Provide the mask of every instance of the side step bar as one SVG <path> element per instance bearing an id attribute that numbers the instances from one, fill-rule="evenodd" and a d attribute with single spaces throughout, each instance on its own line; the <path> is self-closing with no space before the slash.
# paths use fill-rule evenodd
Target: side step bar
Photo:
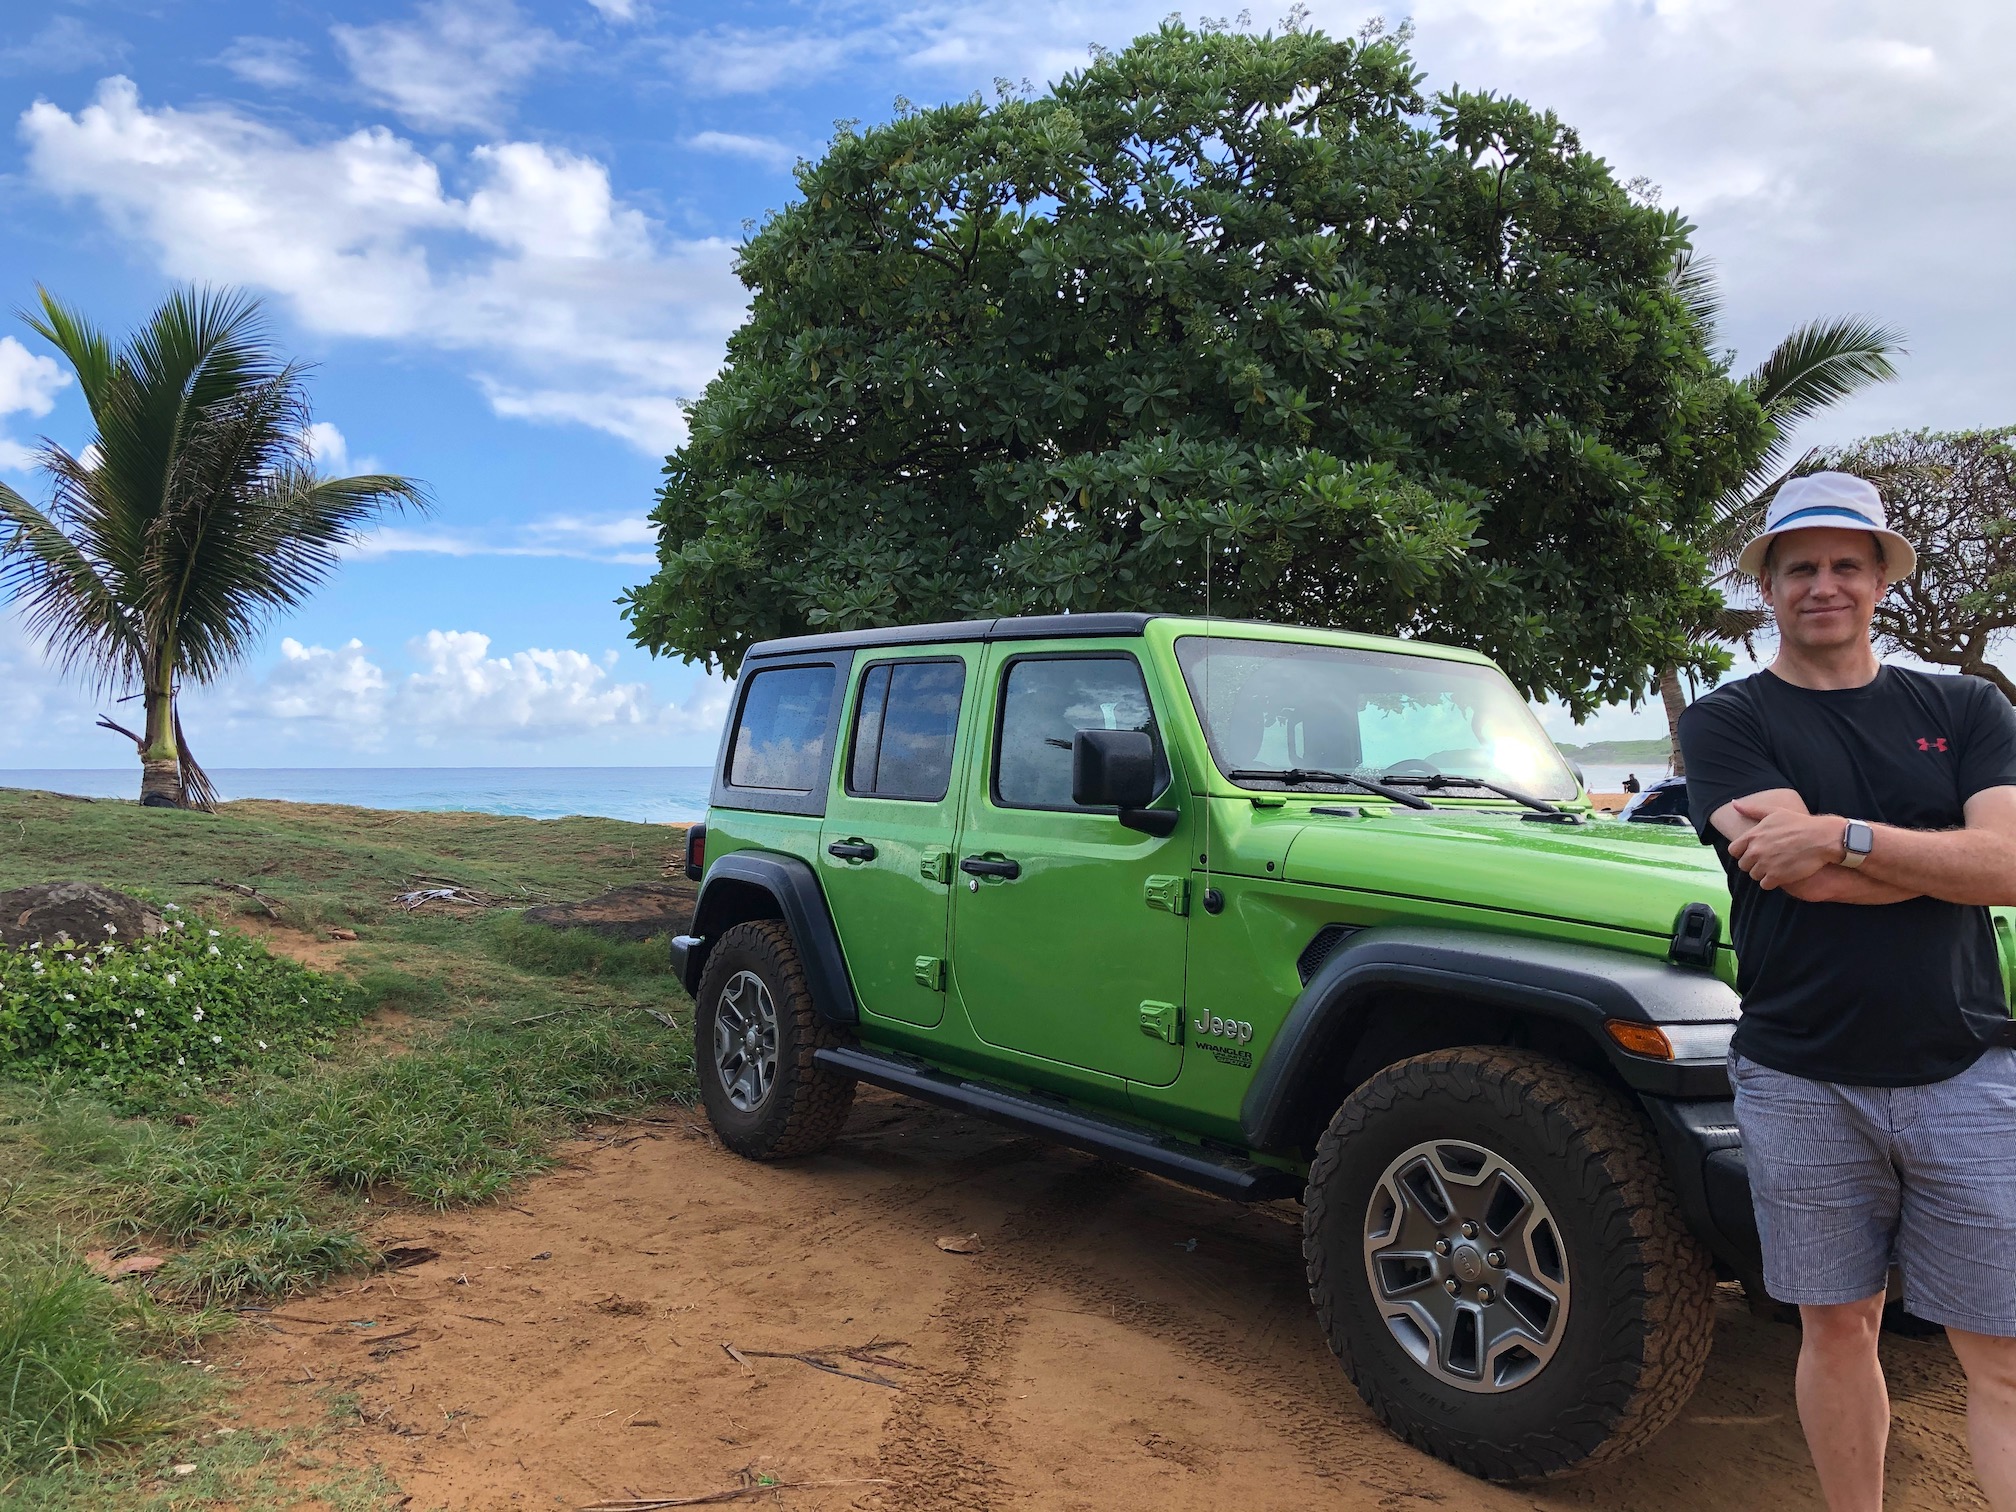
<path id="1" fill-rule="evenodd" d="M 1125 1123 L 1056 1104 L 997 1085 L 963 1079 L 907 1059 L 854 1046 L 832 1046 L 815 1051 L 815 1060 L 830 1070 L 943 1107 L 965 1112 L 1081 1151 L 1221 1196 L 1250 1203 L 1300 1194 L 1302 1183 L 1291 1173 L 1173 1139 L 1163 1138 Z"/>

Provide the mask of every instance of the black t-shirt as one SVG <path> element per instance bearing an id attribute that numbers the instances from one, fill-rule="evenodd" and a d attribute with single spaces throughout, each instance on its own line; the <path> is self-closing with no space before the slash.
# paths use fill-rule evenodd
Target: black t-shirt
<path id="1" fill-rule="evenodd" d="M 1960 827 L 1966 800 L 1986 788 L 2016 784 L 2016 711 L 1990 683 L 1969 676 L 1925 674 L 1885 664 L 1871 684 L 1851 690 L 1805 690 L 1764 671 L 1718 688 L 1686 710 L 1679 725 L 1694 826 L 1723 862 L 1733 894 L 1732 931 L 1744 1010 L 1734 1047 L 1758 1064 L 1811 1079 L 1872 1086 L 1910 1086 L 1943 1080 L 1968 1068 L 2010 1019 L 1990 910 L 1922 897 L 1888 905 L 1805 902 L 1780 889 L 1762 890 L 1734 861 L 1709 816 L 1733 800 L 1779 787 L 1797 791 L 1810 811 L 1928 831 Z"/>

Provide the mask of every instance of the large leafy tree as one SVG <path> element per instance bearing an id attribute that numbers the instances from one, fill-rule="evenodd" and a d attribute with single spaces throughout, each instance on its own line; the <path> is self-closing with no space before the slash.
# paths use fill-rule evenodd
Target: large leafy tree
<path id="1" fill-rule="evenodd" d="M 0 484 L 0 596 L 22 604 L 28 625 L 67 671 L 83 671 L 101 688 L 134 689 L 144 710 L 139 733 L 104 718 L 100 723 L 133 740 L 142 762 L 142 802 L 209 805 L 214 795 L 183 741 L 176 699 L 185 682 L 209 683 L 243 657 L 272 613 L 299 604 L 337 565 L 339 550 L 384 509 L 425 505 L 421 486 L 397 475 L 326 478 L 313 467 L 303 367 L 276 354 L 254 299 L 231 291 L 184 290 L 172 294 L 122 347 L 46 291 L 25 321 L 71 363 L 95 425 L 89 446 L 75 454 L 50 441 L 40 451 L 53 496 L 42 509 Z"/>
<path id="2" fill-rule="evenodd" d="M 1960 432 L 1919 431 L 1878 436 L 1822 454 L 1818 464 L 1854 473 L 1873 482 L 1884 498 L 1891 524 L 1918 547 L 1918 568 L 1911 577 L 1894 586 L 1878 607 L 1873 627 L 1879 646 L 1989 681 L 2016 704 L 2016 681 L 1989 657 L 2016 629 L 2016 428 Z"/>
<path id="3" fill-rule="evenodd" d="M 1769 442 L 1755 399 L 1711 355 L 1672 273 L 1690 229 L 1677 215 L 1635 200 L 1553 115 L 1485 94 L 1423 95 L 1402 38 L 1200 32 L 1171 23 L 1033 98 L 954 104 L 838 135 L 826 157 L 799 170 L 800 197 L 744 245 L 739 266 L 753 305 L 665 471 L 659 572 L 624 601 L 639 643 L 730 669 L 755 639 L 815 629 L 994 613 L 1133 608 L 1253 616 L 1452 639 L 1493 653 L 1530 692 L 1558 694 L 1577 710 L 1646 690 L 1661 666 L 1714 666 L 1720 653 L 1690 633 L 1717 601 L 1690 537 Z"/>

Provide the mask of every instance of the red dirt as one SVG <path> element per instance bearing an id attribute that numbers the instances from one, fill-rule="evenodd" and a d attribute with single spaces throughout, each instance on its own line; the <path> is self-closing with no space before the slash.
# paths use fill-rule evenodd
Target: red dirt
<path id="1" fill-rule="evenodd" d="M 243 1424 L 299 1423 L 332 1388 L 354 1392 L 360 1411 L 318 1452 L 383 1467 L 422 1508 L 575 1507 L 619 1495 L 698 1495 L 756 1477 L 841 1483 L 759 1495 L 750 1504 L 791 1509 L 1166 1509 L 1170 1512 L 1595 1508 L 1658 1512 L 1793 1512 L 1821 1506 L 1790 1399 L 1796 1334 L 1724 1298 L 1708 1379 L 1680 1422 L 1640 1456 L 1572 1478 L 1518 1489 L 1477 1483 L 1395 1441 L 1372 1420 L 1319 1340 L 1303 1288 L 1294 1208 L 1234 1206 L 891 1096 L 863 1094 L 844 1137 L 827 1155 L 765 1167 L 728 1155 L 688 1113 L 669 1127 L 627 1125 L 569 1147 L 564 1169 L 523 1187 L 511 1205 L 449 1214 L 387 1213 L 375 1237 L 437 1248 L 438 1261 L 280 1307 L 245 1344 Z M 1962 1382 L 1945 1344 L 1885 1340 L 1894 1404 L 1890 1505 L 1901 1510 L 1981 1506 L 1965 1467 Z M 748 1351 L 812 1351 L 876 1343 L 886 1364 L 833 1363 L 896 1382 L 897 1389 Z M 979 1254 L 945 1253 L 938 1238 L 978 1234 Z"/>

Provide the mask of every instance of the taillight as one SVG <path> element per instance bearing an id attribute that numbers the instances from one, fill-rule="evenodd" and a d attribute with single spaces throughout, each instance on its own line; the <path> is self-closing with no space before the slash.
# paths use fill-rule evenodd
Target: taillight
<path id="1" fill-rule="evenodd" d="M 705 843 L 706 827 L 704 823 L 695 823 L 687 830 L 684 871 L 689 880 L 700 881 L 703 875 L 705 864 Z"/>

